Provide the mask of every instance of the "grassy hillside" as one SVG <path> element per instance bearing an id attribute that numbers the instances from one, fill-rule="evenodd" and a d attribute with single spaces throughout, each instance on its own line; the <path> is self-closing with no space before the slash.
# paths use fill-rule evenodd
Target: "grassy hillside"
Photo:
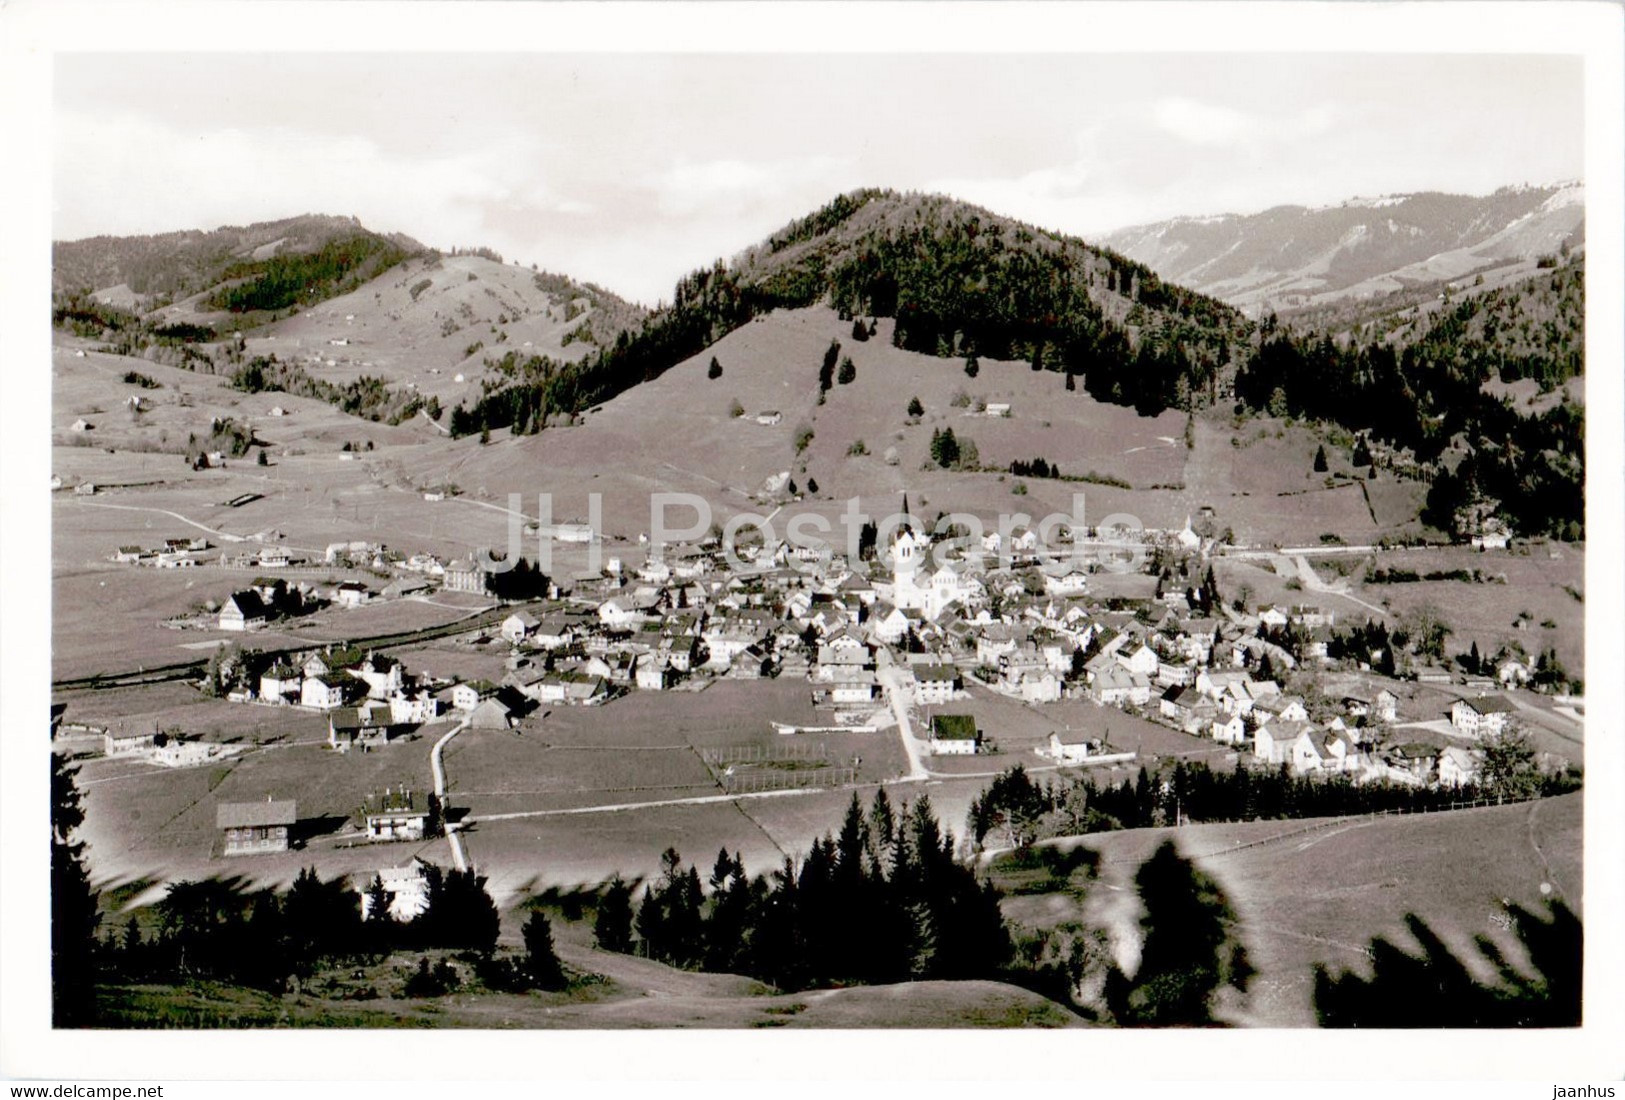
<path id="1" fill-rule="evenodd" d="M 1104 834 L 1081 841 L 1101 855 L 1099 883 L 1077 898 L 1072 891 L 1006 898 L 1006 917 L 1026 928 L 1043 928 L 1083 918 L 1101 921 L 1123 937 L 1138 918 L 1132 887 L 1134 871 L 1170 835 L 1183 853 L 1219 882 L 1237 912 L 1249 957 L 1256 968 L 1242 1022 L 1262 1026 L 1313 1026 L 1313 964 L 1363 972 L 1371 939 L 1382 937 L 1415 950 L 1404 923 L 1405 914 L 1416 913 L 1464 960 L 1475 959 L 1479 981 L 1493 977 L 1471 946 L 1479 934 L 1504 947 L 1513 961 L 1521 958 L 1507 929 L 1497 922 L 1504 899 L 1535 910 L 1542 905 L 1542 884 L 1578 912 L 1582 898 L 1581 794 L 1524 804 L 1417 816 L 1190 826 Z"/>
<path id="2" fill-rule="evenodd" d="M 869 190 L 844 195 L 725 265 L 720 261 L 679 281 L 672 305 L 652 315 L 635 335 L 574 366 L 539 357 L 520 363 L 512 385 L 459 413 L 458 430 L 534 425 L 587 408 L 664 373 L 767 311 L 830 304 L 843 317 L 891 317 L 889 340 L 898 347 L 944 358 L 971 356 L 1034 362 L 1042 369 L 1068 373 L 1097 398 L 1153 415 L 1167 408 L 1207 402 L 1226 387 L 1227 367 L 1241 355 L 1251 326 L 1233 310 L 1210 298 L 1164 283 L 1147 268 L 1078 240 L 1027 226 L 945 197 Z"/>

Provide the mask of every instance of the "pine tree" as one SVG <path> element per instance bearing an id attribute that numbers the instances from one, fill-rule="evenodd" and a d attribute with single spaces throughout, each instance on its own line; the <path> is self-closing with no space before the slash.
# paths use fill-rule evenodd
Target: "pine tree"
<path id="1" fill-rule="evenodd" d="M 860 318 L 856 318 L 853 322 L 851 333 L 852 338 L 856 341 L 863 342 L 868 340 L 870 333 L 868 328 Z"/>
<path id="2" fill-rule="evenodd" d="M 1320 445 L 1317 449 L 1314 459 L 1313 470 L 1318 473 L 1323 473 L 1328 471 L 1328 461 L 1324 445 Z"/>
<path id="3" fill-rule="evenodd" d="M 631 901 L 631 888 L 617 875 L 608 885 L 598 904 L 594 924 L 594 940 L 601 949 L 619 953 L 631 953 L 633 944 L 633 911 Z"/>
<path id="4" fill-rule="evenodd" d="M 808 494 L 816 494 L 818 491 L 818 486 L 815 478 L 809 476 L 806 487 Z"/>
<path id="5" fill-rule="evenodd" d="M 974 355 L 967 358 L 964 365 L 964 371 L 967 376 L 971 378 L 976 378 L 979 372 L 979 361 Z"/>
<path id="6" fill-rule="evenodd" d="M 94 1022 L 95 1002 L 94 998 L 96 931 L 99 922 L 98 893 L 93 889 L 83 855 L 84 845 L 76 838 L 84 817 L 76 776 L 64 754 L 51 753 L 51 786 L 52 834 L 51 861 L 51 946 L 52 1024 L 57 1027 L 84 1027 Z"/>
<path id="7" fill-rule="evenodd" d="M 924 407 L 917 395 L 911 399 L 907 408 L 907 416 L 917 419 L 924 415 Z"/>
<path id="8" fill-rule="evenodd" d="M 1065 373 L 1065 390 L 1069 392 L 1074 392 L 1076 388 L 1075 376 L 1070 370 Z"/>
<path id="9" fill-rule="evenodd" d="M 521 932 L 525 950 L 522 966 L 525 975 L 534 986 L 546 990 L 556 990 L 564 988 L 567 983 L 562 966 L 555 949 L 549 920 L 541 910 L 535 908 L 526 920 Z"/>
<path id="10" fill-rule="evenodd" d="M 854 364 L 850 357 L 842 357 L 837 378 L 837 382 L 843 385 L 849 384 L 855 380 L 856 373 Z"/>

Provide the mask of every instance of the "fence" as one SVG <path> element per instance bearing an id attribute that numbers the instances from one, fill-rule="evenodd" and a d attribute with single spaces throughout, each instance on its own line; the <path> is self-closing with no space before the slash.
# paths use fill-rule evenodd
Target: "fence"
<path id="1" fill-rule="evenodd" d="M 810 788 L 837 787 L 855 783 L 857 778 L 856 762 L 850 765 L 833 764 L 821 745 L 789 743 L 768 746 L 754 745 L 724 746 L 700 749 L 700 755 L 719 785 L 729 793 L 741 793 Z"/>

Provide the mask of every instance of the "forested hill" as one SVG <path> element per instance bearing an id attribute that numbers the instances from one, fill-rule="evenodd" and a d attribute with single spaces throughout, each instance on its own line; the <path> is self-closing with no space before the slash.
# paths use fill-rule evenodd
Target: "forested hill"
<path id="1" fill-rule="evenodd" d="M 239 312 L 249 309 L 278 309 L 292 304 L 307 290 L 371 277 L 402 259 L 425 249 L 409 236 L 369 232 L 354 218 L 306 215 L 245 226 L 128 237 L 101 236 L 53 244 L 53 292 L 74 293 L 123 287 L 131 298 L 118 304 L 143 310 L 154 309 L 204 291 L 217 291 L 214 307 Z"/>
<path id="2" fill-rule="evenodd" d="M 1265 321 L 1258 351 L 1238 373 L 1235 385 L 1237 401 L 1271 415 L 1329 421 L 1410 453 L 1432 482 L 1425 519 L 1440 529 L 1467 536 L 1488 515 L 1499 515 L 1519 534 L 1584 537 L 1584 412 L 1566 384 L 1584 373 L 1584 263 L 1576 257 L 1512 285 L 1448 302 L 1423 322 L 1353 340 Z M 1533 391 L 1517 402 L 1507 384 L 1530 381 Z"/>
<path id="3" fill-rule="evenodd" d="M 1027 361 L 1036 369 L 1071 372 L 1094 397 L 1154 414 L 1170 407 L 1202 407 L 1224 395 L 1236 365 L 1246 357 L 1253 326 L 1236 310 L 1212 298 L 1164 282 L 1147 267 L 1076 239 L 1020 223 L 943 196 L 864 190 L 845 194 L 736 257 L 680 279 L 671 305 L 651 316 L 640 331 L 576 366 L 537 359 L 521 365 L 513 385 L 488 397 L 453 423 L 466 429 L 543 423 L 547 414 L 578 411 L 662 373 L 763 312 L 829 302 L 846 316 L 896 318 L 894 342 L 907 349 L 944 357 L 973 355 Z"/>

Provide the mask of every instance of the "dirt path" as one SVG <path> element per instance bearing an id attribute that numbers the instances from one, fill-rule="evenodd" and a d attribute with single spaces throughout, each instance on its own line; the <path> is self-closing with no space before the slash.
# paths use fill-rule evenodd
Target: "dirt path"
<path id="1" fill-rule="evenodd" d="M 152 507 L 121 505 L 107 503 L 76 500 L 71 502 L 81 506 L 130 511 L 148 512 L 166 515 L 219 538 L 223 541 L 236 542 L 246 541 L 244 536 L 230 534 L 207 526 L 176 512 Z"/>
<path id="2" fill-rule="evenodd" d="M 443 760 L 443 750 L 447 743 L 458 734 L 468 727 L 471 718 L 465 716 L 463 720 L 449 730 L 435 742 L 430 751 L 430 761 L 434 784 L 434 792 L 443 809 L 445 805 L 446 778 Z M 452 851 L 454 864 L 459 871 L 466 871 L 467 865 L 464 850 L 455 825 L 447 823 L 445 830 L 447 839 Z"/>

